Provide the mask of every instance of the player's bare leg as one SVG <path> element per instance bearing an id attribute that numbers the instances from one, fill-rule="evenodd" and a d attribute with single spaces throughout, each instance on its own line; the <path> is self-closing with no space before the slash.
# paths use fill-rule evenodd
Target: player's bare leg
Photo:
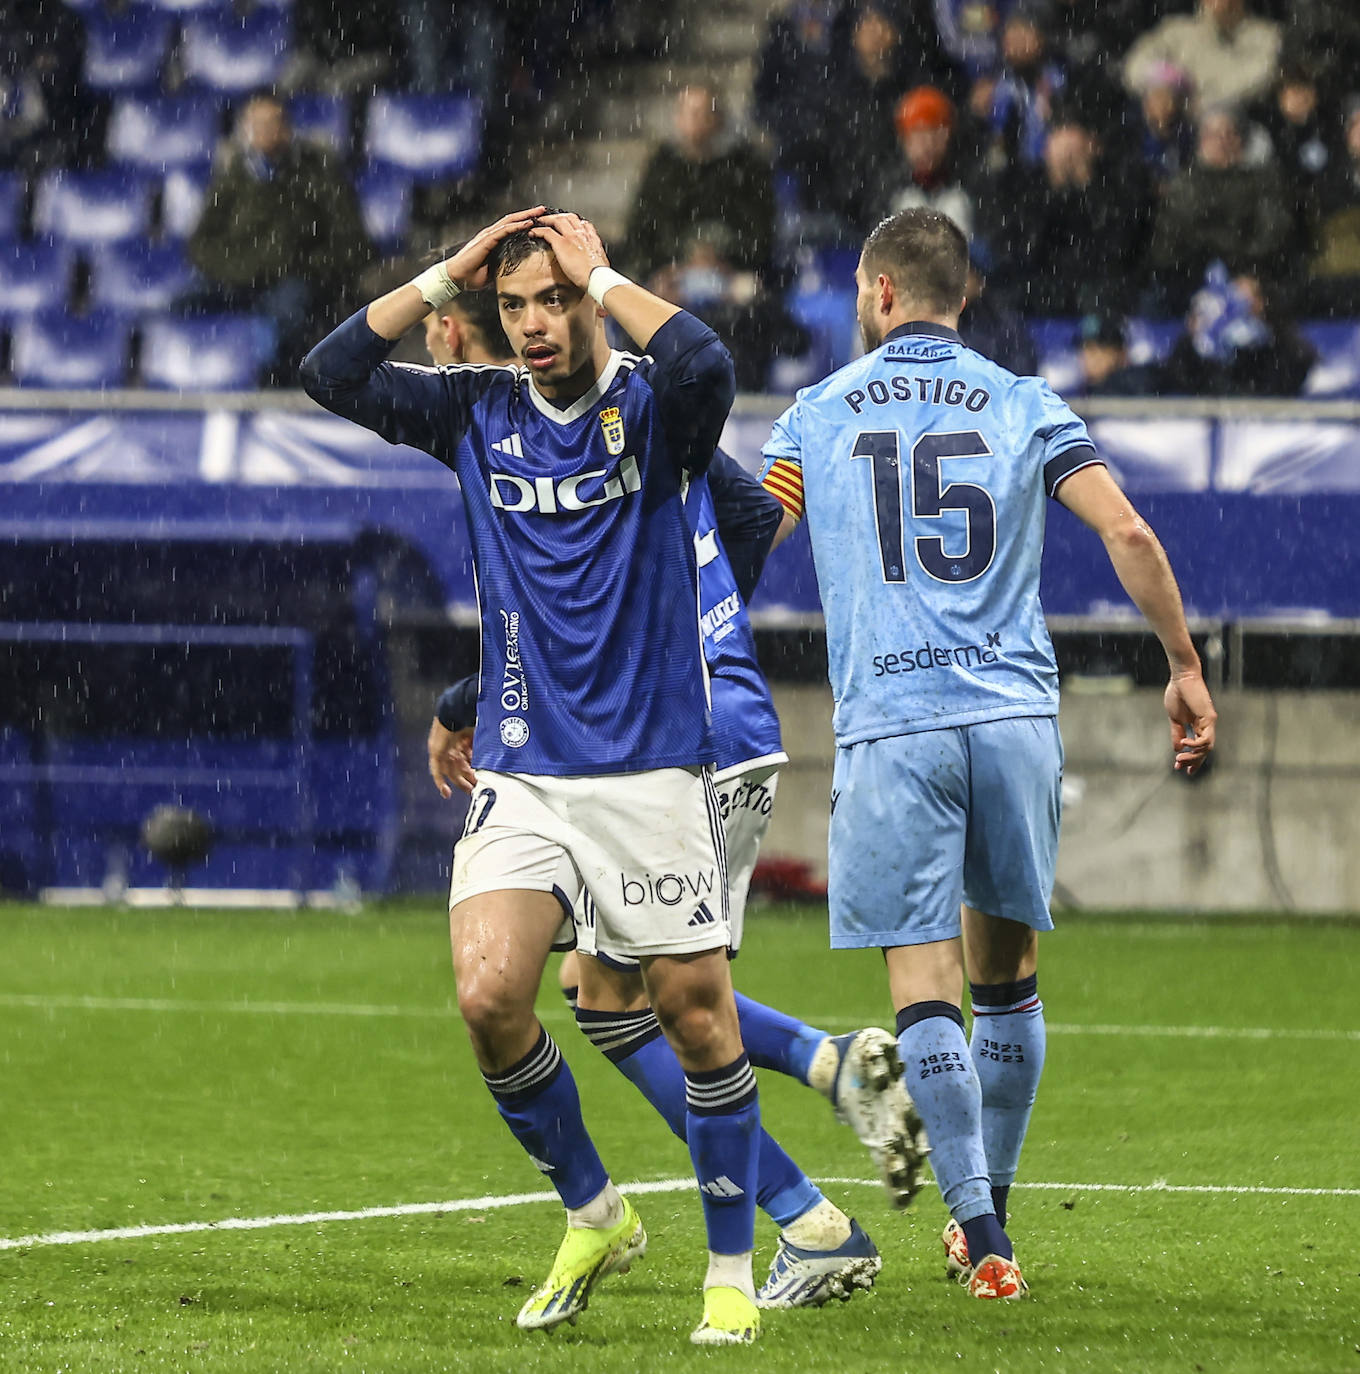
<path id="1" fill-rule="evenodd" d="M 524 1329 L 539 1329 L 574 1320 L 587 1304 L 593 1284 L 607 1273 L 624 1270 L 646 1247 L 646 1235 L 634 1209 L 614 1188 L 584 1127 L 575 1082 L 558 1049 L 534 1013 L 533 1005 L 551 944 L 561 920 L 561 908 L 553 893 L 504 889 L 469 897 L 450 910 L 450 933 L 460 1009 L 485 1080 L 504 1121 L 537 1166 L 555 1186 L 568 1211 L 568 1229 L 546 1281 L 524 1302 L 516 1321 Z"/>
<path id="2" fill-rule="evenodd" d="M 961 1004 L 965 972 L 962 938 L 884 949 L 893 1003 L 898 1009 L 898 1033 L 908 1090 L 923 1118 L 932 1145 L 932 1164 L 941 1193 L 975 1260 L 967 1275 L 970 1292 L 977 1297 L 1019 1297 L 1024 1288 L 1009 1239 L 996 1216 L 982 1130 L 982 1086 L 965 1038 Z"/>
<path id="3" fill-rule="evenodd" d="M 742 1045 L 726 947 L 694 953 L 644 957 L 641 969 L 649 1000 L 668 1041 L 685 1072 L 687 1103 L 686 1136 L 702 1195 L 710 1261 L 704 1285 L 704 1318 L 690 1338 L 697 1344 L 733 1344 L 753 1341 L 759 1329 L 752 1266 L 761 1127 L 756 1082 Z"/>

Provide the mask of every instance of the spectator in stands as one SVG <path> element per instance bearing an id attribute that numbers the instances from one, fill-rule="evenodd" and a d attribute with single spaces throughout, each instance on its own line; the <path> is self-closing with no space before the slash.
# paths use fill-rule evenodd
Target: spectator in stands
<path id="1" fill-rule="evenodd" d="M 839 208 L 839 180 L 831 175 L 834 120 L 843 117 L 833 80 L 832 63 L 844 41 L 839 32 L 849 22 L 842 0 L 796 0 L 783 12 L 772 15 L 759 53 L 753 95 L 755 116 L 772 142 L 775 167 L 793 178 L 800 209 L 828 214 Z"/>
<path id="2" fill-rule="evenodd" d="M 1018 0 L 1007 16 L 1001 32 L 1001 67 L 992 92 L 989 122 L 1006 162 L 1032 167 L 1041 161 L 1053 110 L 1068 81 L 1063 64 L 1050 54 L 1044 26 L 1045 10 L 1034 0 Z"/>
<path id="3" fill-rule="evenodd" d="M 651 280 L 656 293 L 703 319 L 723 340 L 733 357 L 739 391 L 766 391 L 771 366 L 776 357 L 796 357 L 808 350 L 809 338 L 802 326 L 789 314 L 780 292 L 769 289 L 758 273 L 739 270 L 734 264 L 735 237 L 709 231 L 691 241 L 682 260 L 656 273 Z"/>
<path id="4" fill-rule="evenodd" d="M 1077 339 L 1080 379 L 1075 394 L 1090 396 L 1117 396 L 1129 397 L 1155 395 L 1161 388 L 1161 372 L 1154 364 L 1131 362 L 1125 321 L 1119 314 L 1097 313 L 1083 317 L 1078 327 Z"/>
<path id="5" fill-rule="evenodd" d="M 932 8 L 935 25 L 944 52 L 959 69 L 970 84 L 985 76 L 991 76 L 999 65 L 1002 5 L 986 0 L 933 0 Z"/>
<path id="6" fill-rule="evenodd" d="M 846 204 L 862 203 L 863 188 L 896 156 L 895 110 L 902 96 L 912 87 L 923 84 L 943 86 L 951 83 L 951 75 L 944 63 L 932 27 L 906 0 L 862 0 L 855 11 L 847 50 L 840 55 L 832 79 L 835 119 L 833 126 L 832 164 L 839 198 Z"/>
<path id="7" fill-rule="evenodd" d="M 959 329 L 965 344 L 1018 375 L 1035 375 L 1037 371 L 1037 353 L 1033 339 L 1022 317 L 999 296 L 987 291 L 987 276 L 992 267 L 991 253 L 984 239 L 972 237 L 969 244 L 969 263 L 965 292 L 966 305 L 961 317 Z"/>
<path id="8" fill-rule="evenodd" d="M 1293 225 L 1280 177 L 1272 166 L 1248 166 L 1243 157 L 1242 119 L 1230 110 L 1210 110 L 1200 120 L 1196 162 L 1168 185 L 1156 218 L 1149 260 L 1156 278 L 1158 304 L 1179 313 L 1213 261 L 1222 260 L 1232 275 L 1247 273 L 1277 278 L 1283 271 Z"/>
<path id="9" fill-rule="evenodd" d="M 0 169 L 38 170 L 93 161 L 102 138 L 101 123 L 78 82 L 84 48 L 84 28 L 69 7 L 46 0 L 0 0 Z"/>
<path id="10" fill-rule="evenodd" d="M 274 321 L 279 341 L 272 380 L 292 383 L 296 360 L 317 333 L 320 302 L 354 290 L 370 252 L 354 191 L 321 151 L 293 140 L 285 109 L 277 97 L 263 93 L 250 98 L 241 113 L 235 137 L 214 170 L 200 221 L 188 244 L 188 255 L 207 284 L 182 303 L 193 312 L 240 311 L 262 315 Z"/>
<path id="11" fill-rule="evenodd" d="M 685 86 L 676 97 L 673 115 L 673 137 L 655 150 L 646 166 L 627 225 L 625 253 L 635 276 L 644 281 L 659 271 L 688 259 L 693 241 L 709 239 L 737 270 L 767 275 L 771 269 L 774 231 L 773 185 L 768 161 L 749 144 L 732 136 L 728 130 L 721 94 L 713 84 L 699 82 Z"/>
<path id="12" fill-rule="evenodd" d="M 1312 251 L 1318 213 L 1318 198 L 1324 175 L 1334 154 L 1330 122 L 1324 118 L 1315 72 L 1309 64 L 1291 61 L 1284 66 L 1277 86 L 1253 113 L 1256 121 L 1269 135 L 1293 220 L 1293 233 L 1289 251 L 1291 259 L 1300 260 Z"/>
<path id="13" fill-rule="evenodd" d="M 1192 164 L 1196 140 L 1194 128 L 1187 115 L 1187 100 L 1190 87 L 1187 75 L 1180 69 L 1169 64 L 1153 64 L 1142 73 L 1145 84 L 1140 93 L 1137 122 L 1135 126 L 1135 146 L 1149 172 L 1155 189 L 1160 195 L 1175 176 Z"/>
<path id="14" fill-rule="evenodd" d="M 1319 213 L 1316 255 L 1311 262 L 1310 306 L 1316 313 L 1327 316 L 1360 314 L 1360 96 L 1353 97 L 1347 104 L 1343 127 L 1344 143 L 1342 151 L 1329 164 L 1319 189 Z"/>
<path id="15" fill-rule="evenodd" d="M 442 366 L 463 363 L 490 365 L 513 365 L 518 361 L 505 335 L 500 316 L 498 298 L 494 289 L 464 291 L 425 318 L 425 346 L 434 364 Z M 442 253 L 437 261 L 442 261 L 451 254 Z"/>
<path id="16" fill-rule="evenodd" d="M 1028 315 L 1078 315 L 1092 310 L 1122 309 L 1135 291 L 1137 270 L 1145 245 L 1151 196 L 1139 163 L 1113 164 L 1104 156 L 1099 136 L 1073 112 L 1059 110 L 1045 140 L 1041 174 L 1016 168 L 1003 184 L 999 198 L 1006 211 L 1002 229 L 1009 285 L 1017 294 L 1017 304 Z"/>
<path id="17" fill-rule="evenodd" d="M 1049 50 L 1067 73 L 1064 103 L 1075 106 L 1107 140 L 1113 136 L 1123 117 L 1126 97 L 1119 68 L 1119 60 L 1146 25 L 1146 0 L 1100 0 L 1099 4 L 1086 0 L 1051 0 L 1044 20 Z"/>
<path id="18" fill-rule="evenodd" d="M 962 179 L 955 147 L 956 109 L 947 96 L 935 87 L 923 86 L 910 91 L 899 101 L 895 114 L 898 154 L 864 186 L 864 209 L 853 212 L 853 218 L 865 234 L 878 221 L 899 210 L 914 207 L 936 209 L 948 215 L 971 238 L 976 224 L 976 196 Z"/>
<path id="19" fill-rule="evenodd" d="M 1200 0 L 1196 14 L 1169 16 L 1135 43 L 1124 61 L 1124 77 L 1127 87 L 1135 93 L 1146 87 L 1148 69 L 1165 62 L 1187 71 L 1192 83 L 1196 110 L 1243 104 L 1265 93 L 1277 77 L 1282 34 L 1277 24 L 1248 14 L 1246 0 Z"/>
<path id="20" fill-rule="evenodd" d="M 1246 396 L 1250 397 L 1293 396 L 1300 394 L 1317 355 L 1258 277 L 1246 273 L 1230 279 L 1227 270 L 1217 263 L 1192 301 L 1185 328 L 1166 363 L 1164 391 L 1173 394 Z"/>
<path id="21" fill-rule="evenodd" d="M 1360 67 L 1360 7 L 1352 0 L 1289 0 L 1286 17 L 1288 22 L 1283 34 L 1282 53 L 1286 61 L 1301 62 L 1315 70 L 1324 106 L 1336 105 L 1354 87 Z"/>

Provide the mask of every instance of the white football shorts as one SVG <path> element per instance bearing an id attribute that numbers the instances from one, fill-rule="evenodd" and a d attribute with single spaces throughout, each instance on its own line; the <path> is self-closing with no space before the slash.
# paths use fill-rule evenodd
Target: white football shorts
<path id="1" fill-rule="evenodd" d="M 724 828 L 711 768 L 669 768 L 598 777 L 556 777 L 479 770 L 463 834 L 454 847 L 449 906 L 490 890 L 523 889 L 555 893 L 568 917 L 587 896 L 602 943 L 623 956 L 691 953 L 730 945 Z"/>
<path id="2" fill-rule="evenodd" d="M 739 950 L 744 926 L 744 914 L 751 880 L 761 844 L 769 828 L 778 778 L 778 765 L 764 765 L 745 773 L 737 773 L 715 784 L 725 838 L 727 861 L 730 950 L 734 954 Z M 553 948 L 562 949 L 576 948 L 582 953 L 593 955 L 612 967 L 627 970 L 636 966 L 636 960 L 618 949 L 600 932 L 597 914 L 587 893 L 576 903 L 570 923 L 565 921 Z"/>

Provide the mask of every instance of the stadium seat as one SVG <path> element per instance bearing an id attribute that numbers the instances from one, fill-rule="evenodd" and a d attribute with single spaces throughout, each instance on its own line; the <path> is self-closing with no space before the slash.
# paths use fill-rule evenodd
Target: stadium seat
<path id="1" fill-rule="evenodd" d="M 130 326 L 125 319 L 109 311 L 94 311 L 78 316 L 62 311 L 40 311 L 16 321 L 11 333 L 10 369 L 16 383 L 22 386 L 74 389 L 117 387 L 124 383 L 128 364 Z"/>
<path id="2" fill-rule="evenodd" d="M 25 187 L 23 176 L 14 172 L 0 173 L 0 240 L 17 238 L 23 206 Z"/>
<path id="3" fill-rule="evenodd" d="M 0 317 L 11 318 L 37 311 L 66 307 L 70 287 L 74 255 L 67 246 L 44 240 L 18 241 L 0 241 Z"/>
<path id="4" fill-rule="evenodd" d="M 1304 395 L 1311 399 L 1360 397 L 1360 324 L 1354 320 L 1311 321 L 1302 325 L 1302 332 L 1318 351 L 1318 359 L 1305 382 Z"/>
<path id="5" fill-rule="evenodd" d="M 288 102 L 289 118 L 296 136 L 346 158 L 352 146 L 351 108 L 348 97 L 313 93 L 305 93 L 292 96 Z"/>
<path id="6" fill-rule="evenodd" d="M 171 171 L 164 179 L 161 197 L 161 227 L 164 234 L 171 238 L 183 240 L 192 234 L 202 214 L 209 178 L 207 173 L 183 168 Z"/>
<path id="7" fill-rule="evenodd" d="M 128 243 L 109 245 L 95 251 L 91 258 L 90 291 L 91 302 L 97 306 L 125 314 L 137 315 L 170 309 L 177 298 L 194 285 L 194 272 L 179 245 L 133 241 Z"/>
<path id="8" fill-rule="evenodd" d="M 100 8 L 91 8 L 85 17 L 86 41 L 83 68 L 83 84 L 97 93 L 114 93 L 153 89 L 158 85 L 174 26 L 172 17 L 141 5 L 133 5 L 114 14 Z"/>
<path id="9" fill-rule="evenodd" d="M 221 111 L 216 99 L 193 96 L 159 97 L 150 98 L 124 97 L 116 101 L 110 118 L 107 139 L 107 151 L 111 161 L 136 169 L 163 173 L 175 168 L 207 168 L 211 163 L 220 131 Z"/>
<path id="10" fill-rule="evenodd" d="M 356 179 L 355 185 L 365 229 L 369 237 L 383 252 L 395 252 L 403 246 L 409 229 L 412 209 L 412 180 L 410 176 L 392 169 L 379 166 L 369 168 Z"/>
<path id="11" fill-rule="evenodd" d="M 257 8 L 239 16 L 233 11 L 198 15 L 187 20 L 183 28 L 181 55 L 186 78 L 195 85 L 228 95 L 237 96 L 276 83 L 287 61 L 291 39 L 289 18 L 282 12 L 272 8 Z"/>
<path id="12" fill-rule="evenodd" d="M 377 92 L 368 103 L 364 146 L 370 161 L 404 171 L 423 183 L 457 178 L 474 171 L 478 164 L 481 146 L 481 103 L 469 95 L 408 95 Z"/>
<path id="13" fill-rule="evenodd" d="M 38 183 L 34 204 L 34 226 L 37 232 L 81 247 L 145 236 L 150 226 L 153 189 L 149 183 L 121 171 L 76 172 L 56 171 L 45 174 Z"/>
<path id="14" fill-rule="evenodd" d="M 258 384 L 261 372 L 273 349 L 272 326 L 261 318 L 244 315 L 221 315 L 194 319 L 159 318 L 148 321 L 142 330 L 141 377 L 146 386 L 161 389 L 198 391 L 251 389 Z"/>

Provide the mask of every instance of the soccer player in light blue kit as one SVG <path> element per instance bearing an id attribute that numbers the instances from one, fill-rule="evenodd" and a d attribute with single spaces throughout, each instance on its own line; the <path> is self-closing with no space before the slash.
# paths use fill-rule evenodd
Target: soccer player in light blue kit
<path id="1" fill-rule="evenodd" d="M 482 675 L 474 756 L 479 778 L 455 857 L 448 909 L 460 1009 L 486 1083 L 507 1126 L 563 1198 L 569 1225 L 548 1277 L 523 1304 L 516 1323 L 535 1330 L 576 1318 L 600 1276 L 626 1268 L 646 1247 L 638 1213 L 613 1185 L 586 1131 L 570 1070 L 532 1007 L 561 914 L 587 891 L 609 947 L 639 958 L 653 1009 L 686 1074 L 687 1138 L 700 1187 L 710 1253 L 697 1345 L 748 1343 L 760 1329 L 751 1268 L 760 1116 L 755 1079 L 742 1045 L 730 978 L 723 836 L 712 779 L 713 743 L 696 619 L 697 565 L 681 499 L 688 475 L 707 468 L 733 396 L 732 360 L 703 323 L 612 271 L 596 230 L 577 216 L 537 207 L 502 217 L 450 256 L 341 324 L 303 360 L 302 383 L 317 402 L 391 440 L 424 449 L 456 471 L 468 516 L 482 622 Z M 488 284 L 497 289 L 502 325 L 523 366 L 427 368 L 386 362 L 392 343 L 459 293 Z M 606 308 L 647 356 L 611 351 L 602 332 Z"/>
<path id="2" fill-rule="evenodd" d="M 964 346 L 957 332 L 967 266 L 967 239 L 939 212 L 909 209 L 882 222 L 865 241 L 856 277 L 865 355 L 799 395 L 775 426 L 765 451 L 764 483 L 786 506 L 781 536 L 806 512 L 825 616 L 836 743 L 829 840 L 831 946 L 883 949 L 909 1091 L 927 1127 L 936 1179 L 952 1217 L 944 1237 L 949 1266 L 978 1298 L 1016 1298 L 1027 1290 L 1003 1225 L 1044 1057 L 1045 1033 L 1037 986 L 1037 932 L 1050 929 L 1062 768 L 1057 669 L 1038 598 L 1045 497 L 1056 497 L 1101 536 L 1119 579 L 1166 649 L 1171 677 L 1164 697 L 1177 768 L 1194 773 L 1214 744 L 1215 714 L 1165 553 L 1099 459 L 1082 422 L 1039 378 L 1015 376 Z M 974 1028 L 969 1046 L 961 1010 L 964 976 L 970 979 Z"/>

